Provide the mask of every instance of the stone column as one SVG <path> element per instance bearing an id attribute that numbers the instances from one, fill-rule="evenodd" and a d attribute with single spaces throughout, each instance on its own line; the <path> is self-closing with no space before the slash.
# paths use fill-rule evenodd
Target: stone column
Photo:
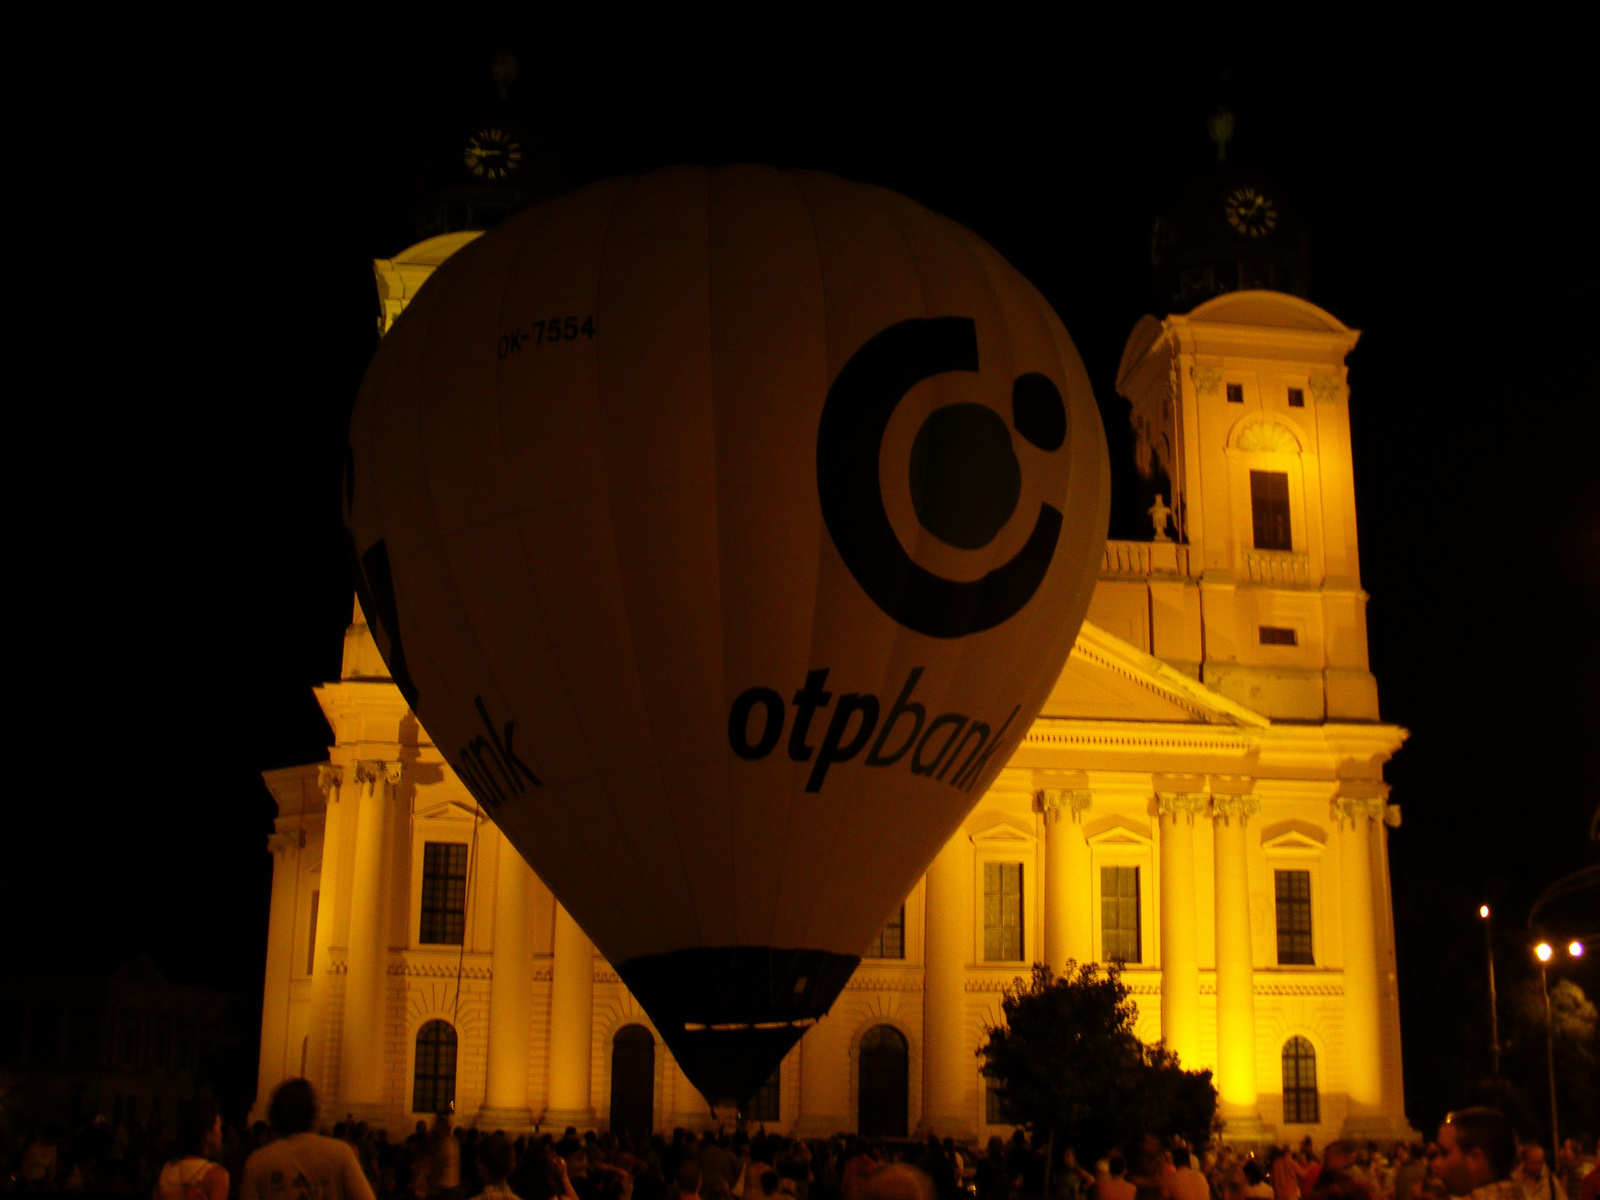
<path id="1" fill-rule="evenodd" d="M 826 1138 L 847 1127 L 849 1120 L 846 1087 L 838 1084 L 838 1065 L 847 1061 L 849 1051 L 842 1036 L 842 1030 L 824 1019 L 804 1033 L 800 1045 L 799 1064 L 800 1068 L 799 1113 L 792 1136 L 804 1138 Z"/>
<path id="2" fill-rule="evenodd" d="M 976 1120 L 968 1105 L 968 1080 L 976 1078 L 978 1063 L 965 1041 L 965 967 L 972 954 L 973 855 L 969 839 L 959 831 L 938 853 L 926 876 L 923 1033 L 923 1103 L 919 1136 L 931 1132 L 961 1140 L 976 1137 Z"/>
<path id="3" fill-rule="evenodd" d="M 358 1106 L 382 1107 L 384 1091 L 384 1068 L 382 1052 L 383 1011 L 386 953 L 382 893 L 384 830 L 390 790 L 401 778 L 401 763 L 363 762 L 356 767 L 359 789 L 353 852 L 350 867 L 350 912 L 340 1060 L 340 1102 L 353 1113 Z"/>
<path id="4" fill-rule="evenodd" d="M 582 1130 L 595 1127 L 591 1086 L 593 1002 L 593 948 L 590 940 L 558 900 L 555 906 L 552 965 L 548 1101 L 540 1123 L 557 1132 L 570 1125 Z"/>
<path id="5" fill-rule="evenodd" d="M 1042 789 L 1036 797 L 1037 810 L 1042 812 L 1045 830 L 1046 853 L 1043 924 L 1043 959 L 1059 977 L 1069 959 L 1082 964 L 1092 960 L 1092 914 L 1089 909 L 1088 850 L 1081 826 L 1083 815 L 1092 806 L 1092 793 L 1085 790 Z"/>
<path id="6" fill-rule="evenodd" d="M 1255 1138 L 1263 1132 L 1258 1109 L 1252 948 L 1246 828 L 1248 818 L 1259 811 L 1259 800 L 1253 795 L 1213 795 L 1214 834 L 1216 979 L 1218 1066 L 1217 1077 L 1221 1114 L 1227 1123 L 1225 1136 L 1234 1140 Z"/>
<path id="7" fill-rule="evenodd" d="M 297 913 L 296 898 L 301 853 L 305 839 L 303 828 L 273 833 L 268 839 L 268 849 L 273 857 L 271 898 L 261 1031 L 256 1114 L 264 1114 L 272 1090 L 300 1066 L 296 1055 L 291 1069 L 287 1044 L 294 945 Z"/>
<path id="8" fill-rule="evenodd" d="M 330 1034 L 332 966 L 331 961 L 339 878 L 344 865 L 338 860 L 344 819 L 352 804 L 341 802 L 347 769 L 340 764 L 329 764 L 319 768 L 319 784 L 325 796 L 325 812 L 320 863 L 318 912 L 313 949 L 313 969 L 310 985 L 305 1074 L 323 1096 L 333 1096 L 327 1058 L 327 1046 Z M 354 791 L 353 779 L 348 786 Z"/>
<path id="9" fill-rule="evenodd" d="M 1188 1070 L 1199 1068 L 1199 972 L 1195 899 L 1194 826 L 1195 816 L 1206 811 L 1206 796 L 1197 792 L 1158 792 L 1156 797 L 1160 832 L 1160 913 L 1161 1023 L 1163 1039 Z"/>
<path id="10" fill-rule="evenodd" d="M 1371 858 L 1373 824 L 1383 819 L 1384 799 L 1343 797 L 1334 800 L 1334 816 L 1340 828 L 1345 1014 L 1346 1074 L 1349 1108 L 1345 1129 L 1361 1135 L 1385 1125 L 1376 919 Z"/>
<path id="11" fill-rule="evenodd" d="M 534 1119 L 528 1103 L 533 956 L 529 912 L 529 893 L 535 877 L 514 846 L 491 824 L 497 847 L 497 858 L 485 1098 L 476 1122 L 480 1128 L 514 1130 L 531 1127 Z"/>

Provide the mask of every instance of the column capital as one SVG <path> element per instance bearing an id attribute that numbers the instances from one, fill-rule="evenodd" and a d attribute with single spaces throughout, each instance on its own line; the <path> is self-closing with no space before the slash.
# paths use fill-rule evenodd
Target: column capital
<path id="1" fill-rule="evenodd" d="M 304 829 L 278 832 L 268 836 L 267 843 L 268 852 L 276 856 L 304 847 L 306 839 Z"/>
<path id="2" fill-rule="evenodd" d="M 1035 810 L 1052 819 L 1066 813 L 1073 821 L 1081 821 L 1083 813 L 1092 807 L 1093 794 L 1090 790 L 1047 789 L 1038 790 L 1035 797 Z"/>
<path id="3" fill-rule="evenodd" d="M 1205 812 L 1209 798 L 1202 792 L 1156 792 L 1157 816 L 1170 816 L 1175 818 L 1180 814 L 1186 814 L 1192 822 L 1193 818 Z"/>
<path id="4" fill-rule="evenodd" d="M 1338 796 L 1331 801 L 1331 818 L 1337 822 L 1354 824 L 1364 818 L 1376 821 L 1387 821 L 1386 802 L 1382 797 L 1364 797 Z"/>
<path id="5" fill-rule="evenodd" d="M 329 763 L 320 765 L 318 771 L 318 785 L 327 800 L 331 802 L 337 802 L 339 790 L 344 778 L 344 767 L 340 764 Z"/>
<path id="6" fill-rule="evenodd" d="M 1260 810 L 1260 802 L 1258 797 L 1252 794 L 1230 795 L 1214 795 L 1211 798 L 1213 818 L 1227 824 L 1236 816 L 1242 825 L 1252 816 L 1257 815 Z"/>
<path id="7" fill-rule="evenodd" d="M 390 762 L 378 761 L 360 761 L 356 767 L 356 779 L 362 783 L 376 783 L 380 781 L 395 785 L 400 782 L 403 772 L 403 764 L 397 761 Z"/>

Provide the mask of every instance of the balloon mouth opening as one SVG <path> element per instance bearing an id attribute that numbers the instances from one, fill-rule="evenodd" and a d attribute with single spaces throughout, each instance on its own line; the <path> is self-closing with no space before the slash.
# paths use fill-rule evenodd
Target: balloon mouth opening
<path id="1" fill-rule="evenodd" d="M 619 976 L 648 1014 L 687 1077 L 711 1105 L 731 1104 L 742 1108 L 771 1076 L 794 1044 L 826 1014 L 859 963 L 859 957 L 818 950 L 751 946 L 693 947 L 658 955 L 637 956 L 616 966 Z"/>

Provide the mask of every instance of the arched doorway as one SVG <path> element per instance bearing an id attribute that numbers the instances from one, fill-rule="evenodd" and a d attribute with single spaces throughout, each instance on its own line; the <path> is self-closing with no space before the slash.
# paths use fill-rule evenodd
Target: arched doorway
<path id="1" fill-rule="evenodd" d="M 448 1022 L 436 1019 L 427 1022 L 418 1030 L 415 1047 L 413 1111 L 419 1113 L 441 1113 L 450 1111 L 455 1097 L 457 1047 L 457 1034 Z"/>
<path id="2" fill-rule="evenodd" d="M 648 1139 L 654 1127 L 654 1087 L 655 1041 L 653 1034 L 642 1025 L 629 1024 L 618 1030 L 613 1040 L 610 1104 L 610 1131 L 614 1134 L 629 1133 L 634 1139 Z"/>
<path id="3" fill-rule="evenodd" d="M 908 1092 L 909 1056 L 906 1038 L 892 1026 L 878 1025 L 868 1030 L 861 1039 L 859 1056 L 858 1131 L 863 1138 L 898 1138 L 906 1136 L 908 1123 Z"/>

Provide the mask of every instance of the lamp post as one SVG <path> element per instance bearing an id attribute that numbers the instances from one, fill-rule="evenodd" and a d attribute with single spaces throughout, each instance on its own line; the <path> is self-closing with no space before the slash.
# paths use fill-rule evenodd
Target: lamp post
<path id="1" fill-rule="evenodd" d="M 1493 1078 L 1497 1084 L 1500 1079 L 1500 1044 L 1498 1038 L 1498 1017 L 1492 933 L 1492 917 L 1490 907 L 1485 903 L 1479 907 L 1479 915 L 1484 924 L 1485 932 L 1491 1026 L 1491 1048 Z"/>
<path id="2" fill-rule="evenodd" d="M 1541 983 L 1546 1021 L 1547 1045 L 1547 1063 L 1551 1121 L 1552 1147 L 1560 1147 L 1558 1124 L 1556 1082 L 1554 1068 L 1553 1045 L 1553 1025 L 1547 975 L 1548 965 L 1554 953 L 1553 947 L 1547 942 L 1540 941 L 1534 948 L 1534 953 L 1540 964 Z"/>

